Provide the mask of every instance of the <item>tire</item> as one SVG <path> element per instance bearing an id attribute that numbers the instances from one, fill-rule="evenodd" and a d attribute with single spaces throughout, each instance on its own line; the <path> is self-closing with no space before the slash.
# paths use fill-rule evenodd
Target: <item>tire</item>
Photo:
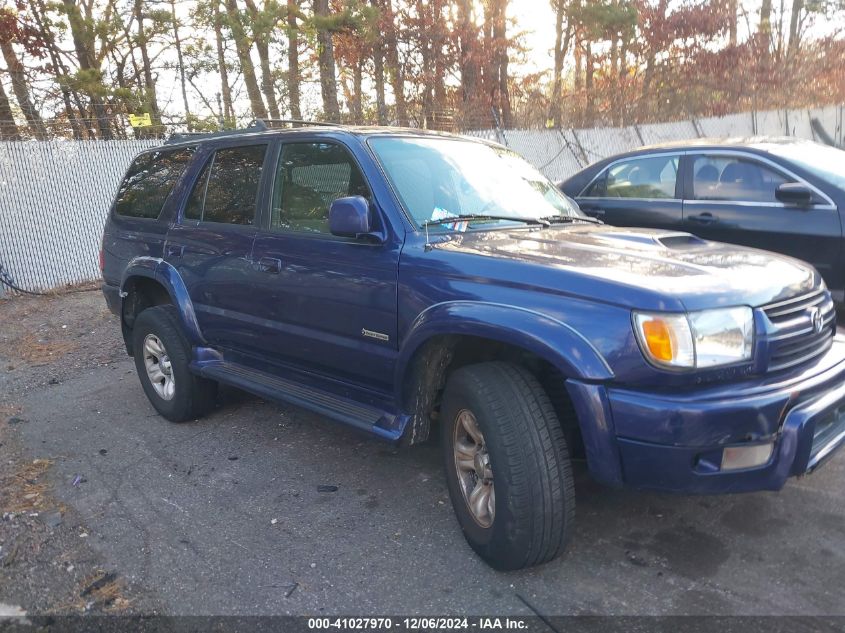
<path id="1" fill-rule="evenodd" d="M 178 423 L 196 419 L 208 413 L 213 407 L 216 397 L 217 383 L 197 376 L 190 371 L 189 366 L 192 356 L 192 349 L 182 331 L 177 309 L 171 305 L 160 305 L 143 310 L 135 320 L 132 333 L 135 365 L 144 391 L 154 408 L 167 420 Z M 159 380 L 154 381 L 147 364 L 152 365 L 152 372 L 158 369 Z"/>
<path id="2" fill-rule="evenodd" d="M 469 544 L 489 565 L 500 570 L 514 570 L 541 564 L 557 557 L 563 552 L 572 535 L 575 512 L 574 484 L 566 441 L 550 400 L 534 376 L 519 366 L 503 362 L 491 362 L 460 368 L 450 376 L 445 389 L 440 413 L 441 437 L 449 492 L 458 521 Z M 467 430 L 473 424 L 467 413 L 473 417 L 483 441 L 479 444 Z M 477 456 L 469 468 L 468 447 L 474 445 Z M 471 509 L 470 499 L 475 501 L 476 512 Z M 491 480 L 492 489 L 484 491 Z M 459 470 L 458 461 L 465 465 Z"/>

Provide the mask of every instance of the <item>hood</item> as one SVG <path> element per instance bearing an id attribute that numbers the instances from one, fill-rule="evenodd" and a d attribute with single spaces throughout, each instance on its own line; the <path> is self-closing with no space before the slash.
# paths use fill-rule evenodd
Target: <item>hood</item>
<path id="1" fill-rule="evenodd" d="M 566 277 L 576 274 L 581 278 L 590 278 L 590 295 L 608 302 L 618 302 L 609 294 L 623 286 L 636 290 L 632 293 L 623 293 L 630 299 L 620 299 L 618 303 L 630 305 L 634 297 L 648 295 L 660 305 L 668 306 L 679 300 L 688 311 L 734 305 L 749 305 L 756 307 L 811 291 L 821 283 L 819 275 L 809 264 L 775 253 L 704 240 L 688 233 L 579 224 L 558 226 L 534 230 L 496 230 L 452 234 L 433 248 L 520 262 L 560 271 L 564 276 L 553 276 L 545 282 L 528 278 L 525 283 L 548 285 L 552 278 L 558 290 L 566 291 Z"/>

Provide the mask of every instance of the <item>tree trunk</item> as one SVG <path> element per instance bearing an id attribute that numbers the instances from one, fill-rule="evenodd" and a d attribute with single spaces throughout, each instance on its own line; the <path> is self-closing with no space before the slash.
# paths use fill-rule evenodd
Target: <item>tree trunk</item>
<path id="1" fill-rule="evenodd" d="M 385 63 L 392 90 L 394 94 L 396 113 L 396 121 L 399 126 L 407 126 L 409 123 L 404 92 L 404 74 L 401 67 L 398 52 L 397 33 L 395 19 L 391 0 L 381 0 L 383 12 L 384 38 L 386 53 Z"/>
<path id="2" fill-rule="evenodd" d="M 236 0 L 224 0 L 224 3 L 237 52 L 245 85 L 249 99 L 252 113 L 256 119 L 264 119 L 269 118 L 262 97 L 250 52 L 250 43 L 241 22 Z"/>
<path id="3" fill-rule="evenodd" d="M 506 13 L 508 0 L 495 0 L 495 11 L 493 23 L 493 38 L 495 54 L 494 59 L 494 73 L 495 91 L 497 95 L 496 104 L 501 116 L 501 120 L 503 128 L 510 128 L 512 124 L 511 108 L 509 94 L 508 77 L 509 73 L 508 68 L 509 63 L 507 34 L 506 33 Z"/>
<path id="4" fill-rule="evenodd" d="M 270 117 L 276 119 L 280 119 L 280 113 L 278 103 L 275 94 L 275 89 L 272 77 L 269 52 L 269 44 L 266 39 L 262 39 L 255 42 L 260 61 L 262 77 L 262 91 L 266 99 Z"/>
<path id="5" fill-rule="evenodd" d="M 219 0 L 212 0 L 213 9 L 214 25 L 218 63 L 218 70 L 220 75 L 223 105 L 223 112 L 224 126 L 229 124 L 234 118 L 233 103 L 231 89 L 228 78 L 228 71 L 225 59 L 222 35 L 222 17 L 219 10 Z"/>
<path id="6" fill-rule="evenodd" d="M 40 114 L 32 102 L 24 68 L 17 56 L 10 39 L 3 38 L 0 42 L 0 47 L 7 67 L 7 71 L 11 78 L 12 88 L 19 106 L 32 133 L 38 140 L 47 140 L 48 134 Z"/>
<path id="7" fill-rule="evenodd" d="M 363 59 L 359 57 L 354 61 L 353 72 L 353 85 L 352 108 L 353 120 L 356 125 L 363 125 L 363 111 L 362 94 L 363 72 Z"/>
<path id="8" fill-rule="evenodd" d="M 289 42 L 288 49 L 288 69 L 287 78 L 291 118 L 301 121 L 300 90 L 299 63 L 298 50 L 299 43 L 298 32 L 297 17 L 299 9 L 297 0 L 287 0 L 287 16 L 288 38 Z"/>
<path id="9" fill-rule="evenodd" d="M 804 0 L 793 0 L 793 3 L 790 18 L 789 33 L 788 50 L 790 55 L 797 51 L 800 43 L 800 35 L 801 14 L 804 9 L 805 4 Z"/>
<path id="10" fill-rule="evenodd" d="M 585 91 L 586 95 L 585 116 L 587 125 L 594 125 L 594 98 L 593 89 L 594 63 L 592 53 L 592 43 L 588 40 L 585 47 Z"/>
<path id="11" fill-rule="evenodd" d="M 175 6 L 175 0 L 170 0 L 171 8 L 172 22 L 174 37 L 174 43 L 176 49 L 181 91 L 185 113 L 186 122 L 188 131 L 192 131 L 192 124 L 190 108 L 187 93 L 186 80 L 184 64 Z"/>
<path id="12" fill-rule="evenodd" d="M 729 43 L 731 47 L 735 47 L 737 44 L 737 34 L 738 12 L 738 0 L 728 0 L 728 9 L 730 22 L 729 27 Z"/>
<path id="13" fill-rule="evenodd" d="M 74 99 L 76 102 L 80 116 L 84 116 L 84 110 L 77 94 L 70 91 L 67 80 L 68 72 L 61 58 L 61 53 L 56 44 L 54 35 L 44 19 L 45 8 L 41 0 L 37 0 L 31 3 L 32 14 L 45 43 L 48 54 L 50 58 L 55 81 L 60 87 L 67 117 L 71 126 L 74 140 L 81 140 L 83 136 L 77 114 L 74 110 Z"/>
<path id="14" fill-rule="evenodd" d="M 564 31 L 563 27 L 566 4 L 566 0 L 556 0 L 554 5 L 555 17 L 555 28 L 554 63 L 552 89 L 550 99 L 550 105 L 548 115 L 548 121 L 555 127 L 560 127 L 560 104 L 562 97 L 562 78 L 563 64 L 565 52 L 564 47 Z M 567 35 L 569 32 L 569 27 L 567 24 Z"/>
<path id="15" fill-rule="evenodd" d="M 386 125 L 388 120 L 385 93 L 384 49 L 381 38 L 377 38 L 373 46 L 374 80 L 376 94 L 377 116 L 378 125 Z M 377 7 L 377 0 L 373 0 L 373 5 Z"/>
<path id="16" fill-rule="evenodd" d="M 463 106 L 463 127 L 473 127 L 477 118 L 479 73 L 478 36 L 478 30 L 474 22 L 474 5 L 473 0 L 458 0 L 458 33 L 459 61 L 461 88 L 461 98 Z"/>
<path id="17" fill-rule="evenodd" d="M 276 119 L 280 118 L 279 108 L 275 93 L 275 88 L 272 76 L 270 61 L 269 46 L 270 33 L 263 27 L 263 17 L 257 6 L 253 0 L 245 0 L 248 9 L 252 20 L 253 31 L 253 38 L 260 62 L 261 72 L 261 88 L 267 103 L 270 117 Z"/>
<path id="18" fill-rule="evenodd" d="M 141 54 L 143 67 L 142 69 L 143 73 L 145 88 L 145 100 L 150 110 L 151 118 L 154 125 L 159 126 L 161 123 L 161 117 L 157 102 L 156 90 L 152 74 L 151 66 L 144 27 L 143 4 L 142 0 L 134 0 L 134 13 L 137 24 L 137 43 Z"/>
<path id="19" fill-rule="evenodd" d="M 0 81 L 0 140 L 20 140 L 20 135 L 15 121 L 13 117 L 9 99 Z"/>
<path id="20" fill-rule="evenodd" d="M 95 73 L 101 80 L 102 70 L 94 55 L 94 33 L 90 31 L 74 0 L 62 0 L 64 9 L 67 14 L 75 50 L 80 70 Z M 90 101 L 92 110 L 97 122 L 100 138 L 104 140 L 111 140 L 114 136 L 110 123 L 103 98 L 94 91 L 87 95 Z"/>
<path id="21" fill-rule="evenodd" d="M 768 57 L 770 50 L 772 0 L 762 0 L 760 12 L 760 22 L 758 34 L 759 42 L 762 53 Z"/>
<path id="22" fill-rule="evenodd" d="M 446 115 L 447 111 L 445 77 L 447 64 L 451 65 L 451 59 L 447 60 L 444 51 L 445 40 L 443 14 L 443 0 L 432 0 L 431 4 L 432 10 L 433 38 L 432 36 L 431 51 L 434 63 L 433 100 L 433 120 L 435 129 L 447 129 L 449 123 Z"/>
<path id="23" fill-rule="evenodd" d="M 422 65 L 421 87 L 422 91 L 422 108 L 421 119 L 425 128 L 431 128 L 433 105 L 433 90 L 434 76 L 432 54 L 432 35 L 431 31 L 432 23 L 430 10 L 430 3 L 426 4 L 423 0 L 416 0 L 416 10 L 420 25 L 420 32 L 419 43 L 421 51 Z"/>
<path id="24" fill-rule="evenodd" d="M 332 34 L 327 28 L 320 28 L 317 35 L 318 51 L 318 59 L 322 98 L 325 116 L 330 121 L 339 123 L 340 115 L 337 94 L 336 67 L 335 65 Z M 329 7 L 328 0 L 314 0 L 313 4 L 315 15 L 325 18 L 329 17 Z"/>

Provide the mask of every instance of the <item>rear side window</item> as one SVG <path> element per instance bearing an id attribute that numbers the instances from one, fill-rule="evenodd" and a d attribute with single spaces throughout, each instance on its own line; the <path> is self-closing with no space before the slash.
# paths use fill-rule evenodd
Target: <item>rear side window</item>
<path id="1" fill-rule="evenodd" d="M 250 225 L 254 223 L 259 188 L 267 144 L 217 149 L 202 171 L 187 202 L 184 215 L 185 219 L 198 221 L 240 225 Z"/>
<path id="2" fill-rule="evenodd" d="M 693 170 L 693 185 L 694 199 L 701 200 L 778 203 L 776 191 L 779 186 L 790 181 L 786 177 L 765 166 L 753 161 L 732 157 L 708 156 L 700 156 L 695 159 Z"/>
<path id="3" fill-rule="evenodd" d="M 153 219 L 158 218 L 165 202 L 171 191 L 183 173 L 195 151 L 194 146 L 171 150 L 161 150 L 142 154 L 134 160 L 118 191 L 115 204 L 115 213 L 122 216 Z"/>

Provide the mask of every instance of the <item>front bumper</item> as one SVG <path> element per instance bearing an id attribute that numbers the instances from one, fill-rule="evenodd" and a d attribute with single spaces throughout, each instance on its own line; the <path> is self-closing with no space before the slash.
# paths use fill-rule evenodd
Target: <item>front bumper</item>
<path id="1" fill-rule="evenodd" d="M 601 481 L 611 484 L 688 493 L 720 493 L 781 489 L 789 477 L 805 474 L 818 467 L 845 443 L 845 338 L 837 337 L 829 352 L 812 366 L 785 376 L 769 376 L 755 382 L 698 389 L 692 392 L 660 394 L 578 383 L 568 385 L 579 415 L 590 470 Z M 740 470 L 723 470 L 721 464 L 724 448 L 753 446 L 758 444 L 773 444 L 771 456 L 765 464 Z"/>

